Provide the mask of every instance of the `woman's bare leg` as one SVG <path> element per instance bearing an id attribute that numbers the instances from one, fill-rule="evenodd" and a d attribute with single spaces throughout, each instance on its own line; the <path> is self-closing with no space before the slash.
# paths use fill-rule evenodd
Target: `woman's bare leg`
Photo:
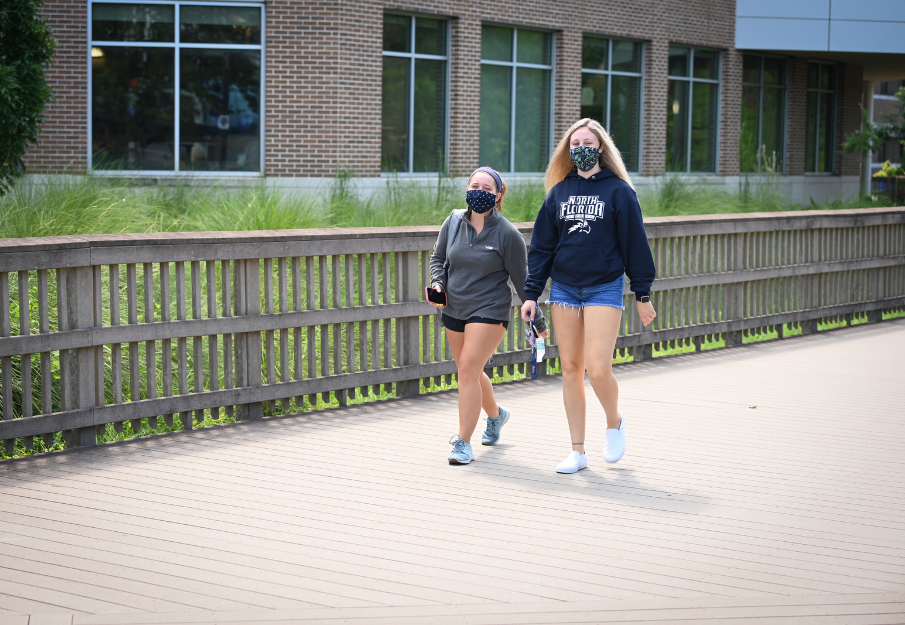
<path id="1" fill-rule="evenodd" d="M 586 404 L 584 383 L 585 361 L 585 313 L 580 309 L 552 304 L 550 308 L 558 346 L 563 374 L 563 399 L 571 437 L 572 449 L 582 454 L 585 453 L 584 448 L 586 421 Z"/>
<path id="2" fill-rule="evenodd" d="M 464 333 L 453 332 L 447 329 L 447 335 L 458 371 L 457 375 L 459 391 L 459 437 L 469 443 L 477 424 L 482 406 L 489 417 L 496 418 L 499 414 L 499 409 L 494 396 L 491 381 L 482 369 L 504 337 L 506 331 L 502 324 L 496 325 L 477 323 L 466 324 Z"/>
<path id="3" fill-rule="evenodd" d="M 618 428 L 621 422 L 618 411 L 618 384 L 612 370 L 612 361 L 619 328 L 622 321 L 622 309 L 610 306 L 586 306 L 584 310 L 584 344 L 585 364 L 591 385 L 606 414 L 608 428 Z"/>

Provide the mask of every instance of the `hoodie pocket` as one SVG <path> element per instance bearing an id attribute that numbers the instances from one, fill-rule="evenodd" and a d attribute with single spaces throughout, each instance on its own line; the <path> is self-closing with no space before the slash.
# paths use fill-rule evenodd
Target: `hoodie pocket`
<path id="1" fill-rule="evenodd" d="M 588 247 L 568 246 L 560 249 L 556 254 L 553 265 L 553 271 L 563 283 L 569 284 L 564 276 L 603 275 L 607 275 L 609 271 L 602 250 L 596 247 Z"/>

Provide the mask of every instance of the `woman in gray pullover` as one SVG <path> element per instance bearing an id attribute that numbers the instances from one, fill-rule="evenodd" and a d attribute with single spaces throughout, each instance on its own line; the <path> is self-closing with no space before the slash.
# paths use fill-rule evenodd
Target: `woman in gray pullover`
<path id="1" fill-rule="evenodd" d="M 487 415 L 487 425 L 482 437 L 482 445 L 493 445 L 499 440 L 500 430 L 510 417 L 510 412 L 496 403 L 490 379 L 482 369 L 504 337 L 512 316 L 512 291 L 508 281 L 514 285 L 521 300 L 525 300 L 524 285 L 527 274 L 527 256 L 524 238 L 512 224 L 501 215 L 507 186 L 497 172 L 489 167 L 481 167 L 471 175 L 466 193 L 467 210 L 454 212 L 442 225 L 431 259 L 431 287 L 447 294 L 447 306 L 443 309 L 442 320 L 458 371 L 459 401 L 459 431 L 450 441 L 454 448 L 448 459 L 450 464 L 469 464 L 474 458 L 470 440 L 478 421 L 482 406 Z M 443 307 L 431 302 L 437 308 Z"/>

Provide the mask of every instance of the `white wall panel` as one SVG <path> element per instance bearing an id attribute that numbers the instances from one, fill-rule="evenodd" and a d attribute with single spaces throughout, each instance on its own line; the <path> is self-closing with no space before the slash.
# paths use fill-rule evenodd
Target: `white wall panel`
<path id="1" fill-rule="evenodd" d="M 895 53 L 905 53 L 905 22 L 880 22 L 833 20 L 831 24 L 830 35 L 830 50 L 838 52 Z"/>
<path id="2" fill-rule="evenodd" d="M 829 20 L 781 19 L 751 18 L 738 17 L 736 21 L 736 40 L 735 47 L 739 49 L 766 50 L 812 51 L 828 49 Z"/>
<path id="3" fill-rule="evenodd" d="M 830 15 L 830 0 L 737 0 L 736 13 L 737 17 L 761 17 L 784 18 L 820 19 L 828 19 Z M 893 2 L 901 2 L 901 0 L 887 0 Z M 840 0 L 833 0 L 833 5 Z"/>
<path id="4" fill-rule="evenodd" d="M 872 21 L 891 22 L 905 22 L 905 0 L 871 0 L 867 2 L 863 0 L 833 0 L 831 8 L 831 19 L 838 20 Z M 897 37 L 901 39 L 905 37 L 905 24 L 902 24 Z M 740 0 L 739 5 L 743 1 L 747 2 L 748 0 Z M 737 9 L 737 15 L 741 15 Z"/>

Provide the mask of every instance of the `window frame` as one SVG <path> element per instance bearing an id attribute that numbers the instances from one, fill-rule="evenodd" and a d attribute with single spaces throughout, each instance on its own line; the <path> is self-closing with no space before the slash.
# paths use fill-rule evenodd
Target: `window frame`
<path id="1" fill-rule="evenodd" d="M 788 59 L 782 56 L 765 54 L 752 54 L 744 53 L 742 57 L 749 56 L 760 58 L 760 83 L 745 83 L 743 72 L 742 87 L 751 86 L 758 88 L 757 121 L 757 145 L 759 150 L 762 143 L 763 93 L 765 88 L 781 90 L 783 99 L 782 105 L 783 119 L 782 146 L 781 154 L 782 158 L 782 170 L 778 173 L 784 173 L 787 167 L 788 145 L 789 69 Z M 768 85 L 763 82 L 764 62 L 766 58 L 780 59 L 784 65 L 784 81 L 781 86 L 773 85 Z M 758 171 L 741 173 L 762 173 Z"/>
<path id="2" fill-rule="evenodd" d="M 837 62 L 809 59 L 808 65 L 812 64 L 833 67 L 835 89 L 820 89 L 819 84 L 819 67 L 818 71 L 818 87 L 812 88 L 806 84 L 806 107 L 809 93 L 828 93 L 833 95 L 833 116 L 831 122 L 833 137 L 832 146 L 829 152 L 831 156 L 831 166 L 824 172 L 817 171 L 817 156 L 819 152 L 819 145 L 820 135 L 818 126 L 820 121 L 819 106 L 816 107 L 815 133 L 814 140 L 814 153 L 815 157 L 814 170 L 809 170 L 810 164 L 807 160 L 807 126 L 809 119 L 805 118 L 805 175 L 814 176 L 836 176 L 838 131 L 838 112 L 839 104 L 838 100 L 839 92 L 839 66 Z"/>
<path id="3" fill-rule="evenodd" d="M 645 81 L 645 66 L 647 50 L 646 42 L 642 40 L 621 37 L 611 37 L 594 33 L 582 33 L 582 38 L 593 38 L 608 41 L 607 58 L 608 70 L 584 69 L 582 61 L 581 73 L 603 75 L 607 76 L 607 87 L 606 120 L 604 126 L 610 132 L 612 90 L 612 76 L 639 77 L 640 93 L 639 104 L 637 140 L 638 149 L 637 160 L 638 169 L 628 171 L 635 174 L 639 173 L 642 169 L 644 147 L 643 142 L 644 115 L 646 86 Z M 641 48 L 639 63 L 641 70 L 637 73 L 612 70 L 613 54 L 613 41 L 625 41 L 633 43 L 639 43 Z"/>
<path id="4" fill-rule="evenodd" d="M 709 47 L 670 42 L 668 47 L 684 48 L 690 50 L 688 76 L 674 76 L 669 74 L 667 69 L 667 89 L 669 81 L 684 81 L 689 83 L 688 102 L 689 111 L 686 132 L 687 141 L 686 154 L 686 167 L 684 171 L 666 172 L 671 174 L 686 175 L 697 175 L 702 176 L 720 174 L 720 152 L 722 108 L 722 89 L 724 50 Z M 716 84 L 717 88 L 714 148 L 714 171 L 696 172 L 690 171 L 691 164 L 693 116 L 694 83 Z M 716 66 L 719 73 L 717 79 L 694 78 L 694 55 L 697 50 L 716 53 L 718 57 Z M 671 103 L 667 102 L 667 107 Z"/>
<path id="5" fill-rule="evenodd" d="M 548 109 L 548 160 L 554 146 L 554 116 L 556 76 L 556 55 L 557 35 L 556 31 L 545 29 L 491 21 L 486 20 L 481 22 L 482 30 L 485 25 L 506 28 L 512 31 L 512 62 L 489 60 L 484 60 L 482 49 L 480 53 L 480 65 L 490 65 L 508 67 L 512 69 L 511 78 L 510 126 L 509 133 L 510 146 L 509 163 L 509 171 L 500 173 L 518 176 L 535 176 L 545 172 L 513 172 L 515 165 L 517 85 L 517 72 L 519 67 L 534 69 L 546 70 L 550 72 L 550 83 Z M 518 30 L 550 34 L 550 65 L 523 63 L 518 62 Z"/>
<path id="6" fill-rule="evenodd" d="M 263 177 L 265 169 L 266 79 L 266 5 L 264 0 L 244 0 L 237 2 L 226 0 L 207 2 L 199 0 L 88 0 L 87 18 L 88 22 L 87 52 L 88 74 L 87 102 L 88 108 L 87 133 L 87 154 L 88 172 L 93 175 L 118 177 L 123 175 L 160 177 L 181 176 Z M 117 47 L 169 48 L 174 50 L 174 168 L 170 170 L 94 170 L 92 143 L 93 133 L 93 77 L 92 48 L 97 46 Z M 261 66 L 259 81 L 260 98 L 259 129 L 259 171 L 180 171 L 179 166 L 180 112 L 180 51 L 184 49 L 207 49 L 256 50 L 260 52 Z M 230 44 L 184 43 L 180 42 L 180 8 L 186 5 L 214 7 L 220 6 L 260 8 L 261 13 L 261 43 L 256 45 L 250 44 Z M 168 42 L 106 41 L 93 39 L 93 4 L 142 4 L 174 6 L 174 41 Z"/>
<path id="7" fill-rule="evenodd" d="M 406 16 L 411 18 L 410 32 L 411 52 L 393 52 L 381 50 L 381 63 L 384 56 L 400 58 L 406 58 L 410 60 L 409 69 L 410 80 L 408 86 L 408 140 L 407 153 L 408 171 L 386 172 L 381 169 L 381 177 L 390 177 L 400 175 L 408 177 L 432 177 L 449 172 L 451 99 L 450 95 L 451 77 L 452 35 L 451 31 L 452 20 L 449 16 L 392 10 L 384 10 L 381 19 L 381 28 L 383 24 L 383 16 L 390 15 Z M 444 130 L 443 150 L 446 167 L 446 172 L 414 172 L 414 99 L 415 87 L 414 83 L 415 69 L 415 63 L 417 59 L 444 61 L 446 65 L 444 76 L 445 83 Z M 415 53 L 416 22 L 417 18 L 444 21 L 446 26 L 445 56 Z"/>

